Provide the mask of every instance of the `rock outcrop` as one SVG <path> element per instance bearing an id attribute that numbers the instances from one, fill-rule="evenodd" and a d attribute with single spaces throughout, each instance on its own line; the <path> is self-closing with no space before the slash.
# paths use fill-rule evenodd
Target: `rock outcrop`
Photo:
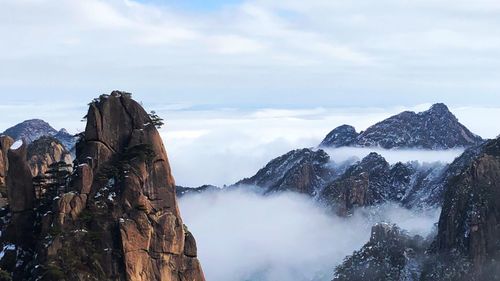
<path id="1" fill-rule="evenodd" d="M 0 138 L 0 208 L 4 207 L 8 202 L 7 198 L 7 194 L 6 179 L 8 168 L 8 151 L 11 146 L 14 142 L 12 138 L 2 135 Z"/>
<path id="2" fill-rule="evenodd" d="M 350 166 L 347 170 L 324 187 L 318 198 L 323 204 L 332 207 L 335 212 L 340 215 L 346 215 L 356 208 L 375 205 L 390 202 L 398 203 L 409 208 L 424 208 L 440 206 L 444 187 L 440 184 L 446 179 L 445 175 L 449 166 L 440 163 L 426 164 L 420 164 L 415 162 L 390 164 L 380 155 L 376 153 L 371 153 L 360 161 Z"/>
<path id="3" fill-rule="evenodd" d="M 27 157 L 33 177 L 45 174 L 49 168 L 51 164 L 59 162 L 64 162 L 68 164 L 72 164 L 72 158 L 70 153 L 62 144 L 59 140 L 54 137 L 47 136 L 43 136 L 33 142 L 28 146 L 28 150 Z"/>
<path id="4" fill-rule="evenodd" d="M 270 193 L 284 191 L 291 191 L 311 195 L 315 195 L 319 190 L 332 176 L 332 172 L 329 166 L 329 157 L 327 153 L 322 150 L 314 150 L 305 148 L 291 151 L 271 161 L 255 175 L 249 178 L 244 179 L 235 184 L 235 186 L 248 185 L 257 186 L 263 188 L 265 193 Z"/>
<path id="5" fill-rule="evenodd" d="M 328 134 L 321 144 L 321 146 L 330 147 L 351 146 L 358 147 L 380 147 L 388 149 L 399 148 L 447 149 L 461 147 L 467 147 L 477 145 L 483 142 L 482 138 L 472 133 L 463 125 L 458 120 L 449 110 L 446 105 L 439 103 L 433 105 L 429 110 L 418 113 L 406 111 L 391 117 L 370 127 L 365 131 L 358 134 L 353 129 L 353 127 L 345 125 L 337 128 Z"/>
<path id="6" fill-rule="evenodd" d="M 30 229 L 26 230 L 27 235 L 32 235 L 31 245 L 21 246 L 21 241 L 2 240 L 3 246 L 16 251 L 21 248 L 25 253 L 23 262 L 12 267 L 4 266 L 4 259 L 0 256 L 0 267 L 13 275 L 14 280 L 116 280 L 139 281 L 159 280 L 178 281 L 205 281 L 198 258 L 195 239 L 182 222 L 176 199 L 174 182 L 166 152 L 158 132 L 150 117 L 138 103 L 131 99 L 130 94 L 116 91 L 108 95 L 103 95 L 91 103 L 87 117 L 87 126 L 77 145 L 74 171 L 70 178 L 55 179 L 41 198 L 35 201 L 33 184 L 31 180 L 32 174 L 26 160 L 26 145 L 8 155 L 11 164 L 15 161 L 16 169 L 9 169 L 8 177 L 10 214 L 30 209 L 35 211 Z M 13 227 L 14 216 L 6 228 Z"/>
<path id="7" fill-rule="evenodd" d="M 14 142 L 14 140 L 8 136 L 4 135 L 0 136 L 0 187 L 1 187 L 5 186 L 6 182 L 6 176 L 8 168 L 8 161 L 7 154 L 9 149 Z"/>
<path id="8" fill-rule="evenodd" d="M 343 125 L 336 128 L 329 133 L 320 144 L 320 147 L 339 147 L 348 146 L 354 143 L 359 135 L 356 131 L 354 127 L 349 125 Z"/>
<path id="9" fill-rule="evenodd" d="M 7 173 L 8 203 L 8 213 L 2 214 L 1 235 L 0 240 L 3 247 L 3 254 L 0 260 L 0 265 L 3 270 L 13 273 L 13 280 L 26 280 L 30 273 L 24 271 L 24 266 L 32 261 L 33 255 L 33 250 L 36 243 L 35 224 L 35 216 L 36 198 L 30 169 L 26 160 L 27 150 L 27 146 L 24 142 L 18 149 L 9 149 L 8 154 L 9 169 Z"/>
<path id="10" fill-rule="evenodd" d="M 419 280 L 421 270 L 425 257 L 425 251 L 429 244 L 423 237 L 410 235 L 396 226 L 385 223 L 381 223 L 376 225 L 372 228 L 370 240 L 361 250 L 357 251 L 351 256 L 347 257 L 342 264 L 335 269 L 335 273 L 333 281 L 358 281 L 362 280 L 381 281 L 404 281 Z"/>
<path id="11" fill-rule="evenodd" d="M 429 265 L 423 276 L 423 280 L 500 280 L 500 146 L 500 139 L 495 139 L 485 144 L 473 161 L 451 180 L 447 183 L 444 203 L 439 223 L 438 235 L 434 247 L 434 251 L 437 256 Z"/>
<path id="12" fill-rule="evenodd" d="M 321 200 L 329 206 L 333 206 L 336 212 L 341 215 L 345 215 L 350 212 L 353 208 L 357 207 L 368 206 L 387 201 L 392 199 L 396 199 L 397 194 L 391 194 L 397 191 L 391 187 L 390 178 L 391 169 L 389 164 L 383 157 L 376 153 L 371 153 L 358 163 L 350 167 L 342 176 L 335 180 L 326 187 L 324 189 L 320 195 Z"/>

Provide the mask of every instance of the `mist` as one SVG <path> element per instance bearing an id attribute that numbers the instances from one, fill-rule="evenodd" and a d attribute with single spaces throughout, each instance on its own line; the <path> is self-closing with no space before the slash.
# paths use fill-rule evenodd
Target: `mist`
<path id="1" fill-rule="evenodd" d="M 416 161 L 420 163 L 432 163 L 437 162 L 446 163 L 450 163 L 463 153 L 464 149 L 433 150 L 419 149 L 387 149 L 372 147 L 368 148 L 348 147 L 343 147 L 339 148 L 326 148 L 324 149 L 330 156 L 332 162 L 341 163 L 348 161 L 352 161 L 353 158 L 360 160 L 372 152 L 376 152 L 384 157 L 388 163 L 393 164 L 400 162 L 404 163 L 412 161 Z"/>
<path id="2" fill-rule="evenodd" d="M 428 235 L 437 221 L 439 214 L 438 209 L 415 213 L 391 204 L 377 207 L 361 209 L 350 218 L 341 218 L 333 215 L 314 203 L 309 197 L 292 193 L 283 193 L 265 197 L 249 192 L 239 190 L 186 196 L 180 199 L 180 206 L 184 222 L 197 239 L 199 258 L 203 265 L 207 280 L 230 281 L 316 281 L 331 280 L 335 266 L 341 263 L 344 258 L 362 247 L 369 239 L 371 227 L 374 223 L 384 221 L 398 224 L 412 233 L 424 236 Z"/>

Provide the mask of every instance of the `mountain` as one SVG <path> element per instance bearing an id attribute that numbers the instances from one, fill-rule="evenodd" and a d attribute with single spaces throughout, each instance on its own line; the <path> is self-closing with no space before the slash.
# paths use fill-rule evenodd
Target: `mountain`
<path id="1" fill-rule="evenodd" d="M 15 141 L 24 139 L 28 144 L 38 139 L 43 136 L 52 136 L 59 140 L 66 148 L 68 150 L 73 150 L 76 142 L 75 137 L 67 132 L 64 128 L 58 131 L 51 126 L 46 122 L 42 120 L 38 119 L 33 119 L 25 121 L 5 130 L 6 131 L 1 134 L 9 136 L 15 140 Z"/>
<path id="2" fill-rule="evenodd" d="M 463 125 L 458 120 L 449 110 L 447 106 L 441 103 L 438 103 L 431 106 L 429 110 L 418 113 L 406 111 L 382 121 L 370 127 L 365 131 L 358 134 L 352 126 L 343 125 L 330 132 L 321 143 L 320 146 L 325 147 L 342 147 L 346 146 L 363 147 L 380 147 L 388 149 L 399 148 L 445 149 L 467 147 L 479 144 L 483 142 L 482 138 L 472 133 Z"/>
<path id="3" fill-rule="evenodd" d="M 33 177 L 43 175 L 48 171 L 50 166 L 55 163 L 60 162 L 64 162 L 69 165 L 72 165 L 73 160 L 69 151 L 65 147 L 57 138 L 49 136 L 43 136 L 29 144 L 27 152 L 27 158 Z"/>
<path id="4" fill-rule="evenodd" d="M 333 281 L 358 281 L 362 280 L 381 281 L 404 281 L 419 280 L 420 275 L 423 263 L 425 259 L 425 251 L 429 245 L 429 241 L 419 236 L 411 236 L 395 225 L 391 225 L 386 223 L 379 223 L 372 227 L 371 237 L 368 243 L 364 245 L 361 249 L 345 259 L 343 263 L 336 268 Z"/>
<path id="5" fill-rule="evenodd" d="M 442 175 L 447 169 L 447 165 L 439 163 L 427 164 L 421 164 L 416 162 L 404 163 L 399 162 L 391 166 L 381 155 L 373 152 L 360 161 L 353 164 L 342 174 L 324 187 L 318 198 L 324 205 L 332 207 L 337 214 L 342 215 L 347 215 L 357 207 L 370 206 L 390 202 L 395 202 L 409 208 L 419 207 L 426 208 L 434 206 L 440 206 L 441 202 L 441 190 L 437 187 L 443 178 Z"/>
<path id="6" fill-rule="evenodd" d="M 356 131 L 354 127 L 349 125 L 341 125 L 330 132 L 324 139 L 321 143 L 319 147 L 339 147 L 348 146 L 355 142 L 359 135 Z"/>
<path id="7" fill-rule="evenodd" d="M 370 241 L 358 251 L 347 257 L 341 265 L 336 268 L 333 280 L 379 280 L 460 281 L 479 281 L 500 280 L 500 137 L 470 149 L 448 166 L 442 176 L 445 180 L 444 185 L 444 199 L 437 229 L 437 233 L 425 239 L 417 236 L 412 237 L 395 225 L 379 224 L 373 227 Z"/>
<path id="8" fill-rule="evenodd" d="M 423 280 L 500 280 L 500 166 L 500 138 L 488 142 L 482 146 L 477 156 L 462 169 L 446 186 L 445 198 L 438 226 L 438 232 L 434 247 L 434 254 L 437 256 L 430 260 L 423 276 Z"/>
<path id="9" fill-rule="evenodd" d="M 311 195 L 315 195 L 321 187 L 331 178 L 333 173 L 329 165 L 329 156 L 324 150 L 314 150 L 307 148 L 291 151 L 269 162 L 265 167 L 261 169 L 253 176 L 237 182 L 234 186 L 250 185 L 260 187 L 264 189 L 264 193 L 269 193 L 283 191 L 292 191 Z"/>
<path id="10" fill-rule="evenodd" d="M 203 185 L 203 186 L 192 188 L 194 187 L 190 187 L 176 186 L 176 194 L 178 198 L 182 197 L 186 195 L 197 194 L 199 194 L 207 192 L 217 192 L 222 190 L 221 188 L 211 185 Z"/>
<path id="11" fill-rule="evenodd" d="M 27 161 L 28 149 L 26 142 L 20 148 L 8 150 L 9 168 L 7 174 L 9 207 L 0 210 L 0 227 L 1 233 L 0 276 L 11 275 L 13 280 L 77 280 L 81 281 L 92 280 L 170 280 L 174 281 L 189 280 L 204 281 L 204 275 L 197 257 L 196 241 L 182 221 L 175 195 L 175 185 L 167 155 L 159 134 L 150 117 L 138 103 L 131 99 L 130 94 L 116 91 L 108 95 L 103 95 L 90 104 L 86 128 L 76 147 L 76 159 L 72 174 L 68 176 L 63 170 L 56 170 L 53 181 L 35 189 L 32 180 L 32 172 Z"/>

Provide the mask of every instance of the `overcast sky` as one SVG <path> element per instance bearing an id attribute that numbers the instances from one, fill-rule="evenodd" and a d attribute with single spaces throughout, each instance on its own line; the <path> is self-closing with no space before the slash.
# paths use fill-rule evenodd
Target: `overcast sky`
<path id="1" fill-rule="evenodd" d="M 496 0 L 294 0 L 280 1 L 258 0 L 243 1 L 231 0 L 204 1 L 158 0 L 0 0 L 0 114 L 0 131 L 27 118 L 43 118 L 58 128 L 67 127 L 72 133 L 82 129 L 81 117 L 85 114 L 87 102 L 100 94 L 116 89 L 129 91 L 150 110 L 155 109 L 169 121 L 162 132 L 181 183 L 193 185 L 200 183 L 229 183 L 241 175 L 248 175 L 270 159 L 293 148 L 316 145 L 329 130 L 344 123 L 354 124 L 359 130 L 403 110 L 424 110 L 434 102 L 446 102 L 464 124 L 483 137 L 491 138 L 500 134 L 500 126 L 493 122 L 500 114 L 500 1 Z M 239 172 L 228 173 L 227 163 Z M 193 170 L 200 174 L 193 178 Z"/>
<path id="2" fill-rule="evenodd" d="M 142 95 L 143 100 L 211 106 L 260 107 L 375 106 L 413 105 L 441 101 L 451 104 L 500 106 L 500 2 L 496 0 L 378 0 L 310 0 L 269 1 L 265 0 L 237 1 L 233 0 L 201 1 L 63 0 L 1 0 L 0 5 L 0 92 L 4 103 L 41 99 L 62 99 L 85 102 L 94 96 L 115 89 L 127 90 Z"/>

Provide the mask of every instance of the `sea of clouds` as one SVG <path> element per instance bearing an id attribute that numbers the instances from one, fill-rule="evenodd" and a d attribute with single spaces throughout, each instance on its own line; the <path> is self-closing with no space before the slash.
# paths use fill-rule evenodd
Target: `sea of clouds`
<path id="1" fill-rule="evenodd" d="M 199 257 L 204 269 L 207 280 L 230 281 L 323 281 L 331 280 L 335 266 L 341 263 L 344 258 L 362 247 L 369 239 L 371 226 L 378 222 L 388 222 L 397 224 L 411 233 L 426 236 L 431 233 L 439 215 L 438 208 L 416 213 L 392 204 L 359 210 L 351 217 L 343 218 L 333 215 L 314 203 L 309 197 L 293 193 L 283 193 L 265 197 L 254 193 L 240 190 L 210 193 L 184 196 L 179 202 L 184 221 L 197 239 Z"/>

